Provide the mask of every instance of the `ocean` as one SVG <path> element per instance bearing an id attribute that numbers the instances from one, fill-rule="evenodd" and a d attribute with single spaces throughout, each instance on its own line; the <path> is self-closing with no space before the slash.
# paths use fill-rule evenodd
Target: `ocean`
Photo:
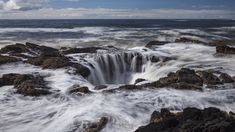
<path id="1" fill-rule="evenodd" d="M 218 85 L 217 88 L 209 88 L 203 85 L 202 91 L 192 90 L 179 90 L 168 87 L 154 89 L 150 88 L 138 90 L 118 90 L 114 93 L 112 90 L 126 84 L 133 85 L 137 79 L 145 79 L 139 84 L 150 83 L 167 76 L 171 72 L 175 72 L 181 68 L 190 68 L 198 71 L 203 70 L 210 70 L 215 71 L 217 77 L 219 72 L 227 73 L 231 76 L 235 76 L 235 55 L 220 55 L 216 54 L 216 46 L 205 45 L 211 42 L 220 40 L 232 42 L 231 46 L 234 46 L 235 36 L 235 20 L 0 20 L 0 48 L 17 43 L 24 43 L 29 42 L 55 48 L 62 51 L 71 48 L 98 47 L 101 49 L 96 52 L 82 53 L 70 53 L 65 55 L 72 63 L 79 64 L 89 69 L 90 73 L 88 77 L 73 73 L 74 69 L 70 67 L 51 69 L 44 68 L 26 63 L 28 58 L 19 57 L 22 61 L 0 65 L 0 76 L 11 73 L 39 75 L 44 77 L 49 90 L 52 94 L 45 96 L 34 97 L 17 94 L 13 86 L 0 86 L 0 132 L 82 132 L 90 122 L 94 122 L 105 116 L 109 120 L 106 126 L 101 130 L 104 132 L 127 132 L 134 131 L 139 127 L 149 123 L 150 116 L 153 111 L 163 108 L 167 108 L 174 112 L 178 112 L 188 107 L 194 107 L 202 109 L 209 107 L 215 107 L 227 112 L 231 111 L 235 112 L 235 90 L 233 84 Z M 92 93 L 87 95 L 72 95 L 68 92 L 73 86 L 87 86 Z M 166 44 L 154 46 L 150 48 L 145 46 L 151 41 L 159 41 L 166 42 Z M 175 40 L 183 37 L 195 40 L 195 42 L 176 42 Z M 106 85 L 107 89 L 95 89 L 101 85 Z M 27 56 L 30 53 L 21 53 Z M 110 90 L 111 92 L 104 92 L 104 90 Z M 159 59 L 153 60 L 154 57 Z"/>

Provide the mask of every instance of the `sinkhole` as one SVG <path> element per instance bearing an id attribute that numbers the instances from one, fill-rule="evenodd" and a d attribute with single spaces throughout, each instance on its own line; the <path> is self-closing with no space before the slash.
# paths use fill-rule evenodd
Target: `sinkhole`
<path id="1" fill-rule="evenodd" d="M 134 80 L 138 78 L 144 78 L 138 75 L 138 73 L 143 73 L 148 67 L 148 66 L 152 64 L 160 61 L 159 57 L 158 57 L 154 55 L 147 55 L 137 52 L 119 52 L 117 53 L 102 54 L 98 54 L 91 60 L 89 60 L 89 64 L 87 66 L 91 72 L 90 77 L 89 75 L 88 80 L 91 84 L 96 85 L 100 85 L 119 84 L 133 84 Z"/>

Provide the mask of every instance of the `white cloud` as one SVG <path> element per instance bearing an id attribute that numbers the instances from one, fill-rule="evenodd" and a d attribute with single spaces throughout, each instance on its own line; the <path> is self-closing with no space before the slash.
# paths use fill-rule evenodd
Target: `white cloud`
<path id="1" fill-rule="evenodd" d="M 2 1 L 0 0 L 0 9 L 5 10 L 27 10 L 38 9 L 44 7 L 48 1 L 49 0 L 10 0 Z"/>
<path id="2" fill-rule="evenodd" d="M 233 11 L 225 10 L 209 10 L 203 9 L 205 10 L 183 9 L 148 9 L 144 10 L 136 9 L 115 9 L 97 8 L 93 9 L 81 8 L 66 8 L 61 9 L 45 8 L 40 8 L 42 9 L 34 10 L 28 10 L 24 11 L 16 10 L 8 11 L 4 10 L 0 11 L 0 18 L 7 19 L 115 19 L 134 19 L 138 18 L 143 19 L 141 18 L 150 19 L 204 19 L 233 19 L 235 18 L 235 14 Z"/>

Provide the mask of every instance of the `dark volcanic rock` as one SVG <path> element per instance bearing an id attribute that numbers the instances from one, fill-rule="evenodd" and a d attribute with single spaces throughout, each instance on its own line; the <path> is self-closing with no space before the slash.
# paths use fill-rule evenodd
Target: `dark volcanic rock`
<path id="1" fill-rule="evenodd" d="M 58 50 L 50 47 L 44 46 L 40 46 L 32 43 L 26 42 L 25 46 L 24 44 L 20 44 L 18 43 L 14 45 L 9 45 L 0 49 L 0 53 L 5 54 L 6 54 L 6 53 L 11 55 L 14 56 L 22 57 L 26 58 L 30 58 L 31 56 L 38 56 L 44 53 L 56 52 L 60 52 Z M 26 53 L 32 55 L 30 56 L 28 56 L 21 53 Z"/>
<path id="2" fill-rule="evenodd" d="M 142 87 L 135 85 L 125 85 L 121 86 L 117 89 L 120 90 L 135 90 L 143 88 Z"/>
<path id="3" fill-rule="evenodd" d="M 218 46 L 216 47 L 216 51 L 217 53 L 230 54 L 235 54 L 235 48 L 234 47 L 230 47 L 225 45 L 223 46 Z"/>
<path id="4" fill-rule="evenodd" d="M 69 94 L 74 94 L 72 93 L 79 94 L 87 94 L 92 93 L 89 89 L 88 87 L 84 87 L 74 86 L 69 92 Z"/>
<path id="5" fill-rule="evenodd" d="M 88 67 L 87 69 L 87 67 L 80 64 L 74 64 L 71 66 L 75 68 L 75 72 L 78 74 L 82 75 L 84 77 L 88 77 L 90 75 L 90 71 Z"/>
<path id="6" fill-rule="evenodd" d="M 108 122 L 108 118 L 107 117 L 104 117 L 100 118 L 100 120 L 98 122 L 90 124 L 89 127 L 84 131 L 87 132 L 99 132 L 105 127 Z"/>
<path id="7" fill-rule="evenodd" d="M 225 112 L 218 110 L 220 109 L 214 108 L 207 108 L 203 110 L 202 110 L 195 108 L 186 108 L 181 112 L 176 114 L 172 113 L 170 113 L 167 109 L 163 109 L 159 112 L 155 111 L 152 115 L 150 124 L 140 127 L 135 131 L 137 132 L 231 132 L 235 131 L 235 119 L 230 115 L 229 115 Z"/>
<path id="8" fill-rule="evenodd" d="M 164 45 L 170 42 L 160 41 L 150 41 L 145 47 L 150 48 L 154 48 L 152 47 L 156 46 Z"/>
<path id="9" fill-rule="evenodd" d="M 69 54 L 82 53 L 97 53 L 97 50 L 104 49 L 100 47 L 86 47 L 84 48 L 75 48 L 67 49 L 63 51 L 61 51 L 65 54 Z"/>
<path id="10" fill-rule="evenodd" d="M 191 38 L 181 37 L 182 38 L 178 38 L 174 41 L 177 43 L 197 43 L 204 44 L 206 43 L 199 40 L 196 40 Z"/>
<path id="11" fill-rule="evenodd" d="M 137 79 L 136 79 L 134 84 L 135 84 L 142 82 L 147 80 L 145 79 L 139 78 Z"/>
<path id="12" fill-rule="evenodd" d="M 207 71 L 197 71 L 197 73 L 202 79 L 204 84 L 211 85 L 213 85 L 222 84 L 222 83 L 219 78 L 212 73 Z"/>
<path id="13" fill-rule="evenodd" d="M 14 62 L 16 62 L 20 60 L 14 57 L 12 57 L 0 55 L 0 65 L 3 64 Z"/>
<path id="14" fill-rule="evenodd" d="M 13 86 L 17 89 L 17 93 L 22 94 L 26 96 L 37 96 L 50 94 L 50 92 L 49 92 L 45 82 L 42 77 L 36 77 L 32 75 L 28 74 L 16 74 L 12 73 L 10 74 L 4 74 L 0 80 L 0 86 L 9 85 L 15 85 Z"/>
<path id="15" fill-rule="evenodd" d="M 225 83 L 233 83 L 234 82 L 233 78 L 229 75 L 225 73 L 222 73 L 219 77 L 222 82 Z"/>
<path id="16" fill-rule="evenodd" d="M 98 90 L 106 89 L 108 87 L 105 85 L 101 85 L 97 86 L 93 89 Z"/>

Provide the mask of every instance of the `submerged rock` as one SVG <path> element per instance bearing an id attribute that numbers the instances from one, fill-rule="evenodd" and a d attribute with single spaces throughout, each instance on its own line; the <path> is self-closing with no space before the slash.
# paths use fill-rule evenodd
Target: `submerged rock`
<path id="1" fill-rule="evenodd" d="M 171 42 L 161 41 L 151 41 L 144 47 L 149 48 L 154 48 L 152 47 L 156 46 L 164 45 Z"/>
<path id="2" fill-rule="evenodd" d="M 93 89 L 98 90 L 106 89 L 108 87 L 105 85 L 101 85 L 97 86 Z"/>
<path id="3" fill-rule="evenodd" d="M 99 132 L 105 127 L 108 122 L 108 118 L 107 117 L 104 117 L 100 118 L 100 120 L 98 122 L 90 124 L 86 130 L 84 131 L 87 132 Z"/>
<path id="4" fill-rule="evenodd" d="M 14 57 L 12 57 L 0 55 L 0 65 L 8 63 L 16 62 L 20 60 Z"/>
<path id="5" fill-rule="evenodd" d="M 212 108 L 207 108 L 203 110 L 202 110 L 195 108 L 187 108 L 183 110 L 183 112 L 176 113 L 172 113 L 168 110 L 166 109 L 162 109 L 161 112 L 156 112 L 158 111 L 153 112 L 152 116 L 151 117 L 150 124 L 140 127 L 135 131 L 138 132 L 203 132 L 201 131 L 210 132 L 231 132 L 235 131 L 235 119 L 230 115 L 225 112 L 219 110 L 219 109 L 210 107 Z"/>
<path id="6" fill-rule="evenodd" d="M 12 73 L 10 74 L 4 74 L 0 80 L 0 86 L 10 85 L 14 85 L 14 89 L 15 87 L 17 90 L 16 92 L 23 95 L 28 96 L 34 96 L 47 95 L 51 93 L 49 92 L 45 82 L 42 77 L 37 76 L 36 78 L 35 76 L 28 74 L 16 74 Z"/>
<path id="7" fill-rule="evenodd" d="M 174 41 L 177 43 L 196 43 L 205 44 L 205 42 L 198 40 L 196 40 L 192 38 L 180 37 L 182 38 L 178 38 Z"/>
<path id="8" fill-rule="evenodd" d="M 217 53 L 228 54 L 235 54 L 235 48 L 234 47 L 230 47 L 226 45 L 222 46 L 218 46 L 216 47 L 216 51 Z"/>

